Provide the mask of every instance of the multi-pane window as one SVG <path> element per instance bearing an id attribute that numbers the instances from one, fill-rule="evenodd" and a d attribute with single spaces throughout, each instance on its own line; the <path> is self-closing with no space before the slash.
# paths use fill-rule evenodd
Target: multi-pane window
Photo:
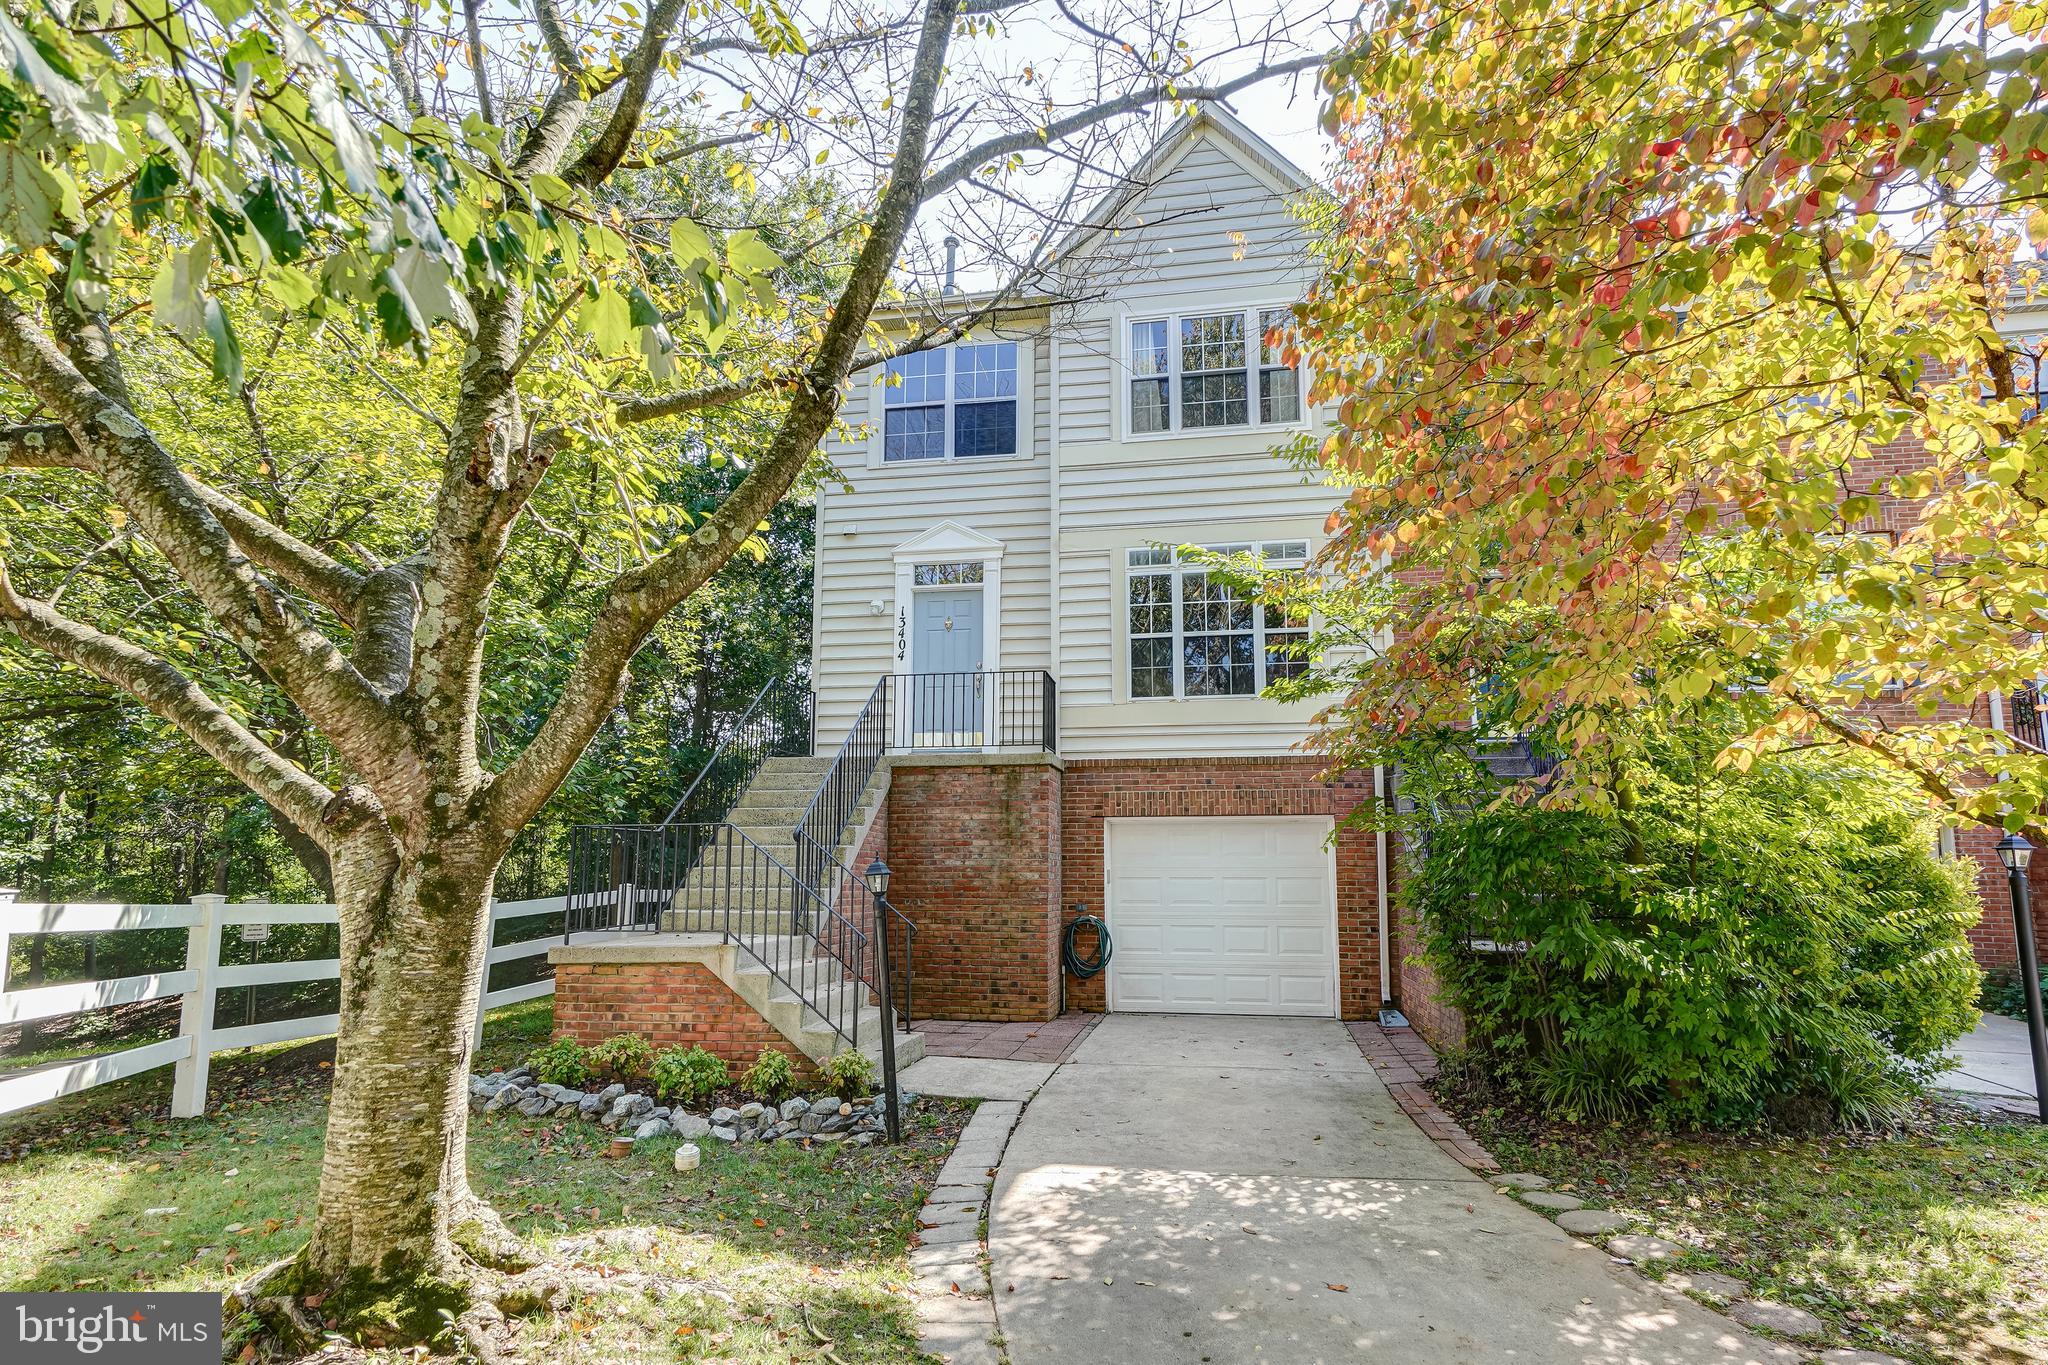
<path id="1" fill-rule="evenodd" d="M 887 362 L 883 404 L 883 457 L 890 462 L 1018 454 L 1018 345 L 1014 342 L 963 343 L 895 358 Z"/>
<path id="2" fill-rule="evenodd" d="M 1285 362 L 1282 348 L 1271 344 L 1267 339 L 1287 325 L 1290 315 L 1286 309 L 1267 309 L 1260 312 L 1260 357 L 1259 382 L 1260 422 L 1265 423 L 1292 423 L 1299 420 L 1301 399 L 1299 369 Z"/>
<path id="3" fill-rule="evenodd" d="M 1287 364 L 1280 347 L 1267 344 L 1267 335 L 1288 325 L 1290 314 L 1286 308 L 1257 308 L 1132 321 L 1129 325 L 1128 429 L 1133 435 L 1220 428 L 1295 424 L 1303 418 L 1299 367 Z"/>
<path id="4" fill-rule="evenodd" d="M 1282 608 L 1249 602 L 1199 564 L 1186 563 L 1180 554 L 1159 546 L 1127 551 L 1127 602 L 1131 698 L 1136 699 L 1254 695 L 1271 682 L 1302 672 L 1307 662 L 1290 651 L 1307 640 L 1307 621 L 1290 617 Z M 1306 541 L 1272 541 L 1256 546 L 1264 563 L 1273 567 L 1300 566 L 1307 558 Z M 1247 543 L 1206 547 L 1212 553 L 1235 556 L 1250 553 L 1255 547 Z"/>

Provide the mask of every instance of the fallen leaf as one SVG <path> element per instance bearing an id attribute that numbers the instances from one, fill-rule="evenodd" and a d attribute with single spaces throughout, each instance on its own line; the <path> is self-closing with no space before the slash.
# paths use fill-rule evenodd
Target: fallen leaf
<path id="1" fill-rule="evenodd" d="M 1348 1292 L 1349 1284 L 1327 1283 L 1326 1288 L 1335 1292 Z"/>

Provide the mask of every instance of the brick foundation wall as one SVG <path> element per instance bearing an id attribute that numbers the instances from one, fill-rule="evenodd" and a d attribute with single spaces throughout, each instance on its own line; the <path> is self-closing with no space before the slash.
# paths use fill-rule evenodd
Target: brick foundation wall
<path id="1" fill-rule="evenodd" d="M 887 859 L 894 873 L 890 900 L 916 923 L 914 1009 L 918 1017 L 1020 1022 L 1050 1020 L 1058 1010 L 1057 934 L 1062 864 L 1060 770 L 1051 763 L 915 766 L 900 759 L 893 764 L 888 802 Z"/>
<path id="2" fill-rule="evenodd" d="M 1318 780 L 1322 765 L 1311 757 L 1294 758 L 1072 761 L 1066 769 L 1059 821 L 1063 856 L 1061 927 L 1083 914 L 1101 915 L 1104 896 L 1104 819 L 1125 817 L 1344 816 L 1373 799 L 1371 773 L 1357 774 L 1333 784 Z M 1339 835 L 1337 851 L 1338 1004 L 1342 1019 L 1370 1018 L 1380 1004 L 1376 837 L 1367 830 L 1346 830 Z M 1106 980 L 1099 976 L 1089 981 L 1067 980 L 1068 1008 L 1102 1011 Z"/>
<path id="3" fill-rule="evenodd" d="M 754 1063 L 765 1048 L 783 1052 L 796 1066 L 798 1077 L 805 1085 L 819 1078 L 810 1061 L 700 962 L 557 963 L 555 971 L 554 1034 L 591 1046 L 622 1033 L 636 1033 L 657 1048 L 698 1045 L 724 1059 L 735 1074 Z"/>

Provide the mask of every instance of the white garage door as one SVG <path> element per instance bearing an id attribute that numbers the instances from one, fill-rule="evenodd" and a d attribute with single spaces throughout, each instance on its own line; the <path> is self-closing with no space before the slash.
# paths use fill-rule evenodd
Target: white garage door
<path id="1" fill-rule="evenodd" d="M 1107 996 L 1110 1010 L 1126 1011 L 1332 1016 L 1336 1015 L 1333 862 L 1326 842 L 1333 825 L 1328 817 L 1205 819 L 1118 819 L 1105 821 L 1108 922 L 1115 942 Z"/>

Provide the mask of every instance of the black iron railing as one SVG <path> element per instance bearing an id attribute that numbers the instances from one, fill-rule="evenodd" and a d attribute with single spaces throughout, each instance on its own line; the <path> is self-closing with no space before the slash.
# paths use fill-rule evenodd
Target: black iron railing
<path id="1" fill-rule="evenodd" d="M 662 820 L 662 824 L 702 824 L 722 822 L 769 757 L 806 757 L 811 751 L 813 718 L 812 695 L 806 685 L 788 681 L 774 681 L 765 686 L 727 733 L 696 778 Z"/>
<path id="2" fill-rule="evenodd" d="M 572 837 L 572 885 L 567 922 L 568 934 L 601 930 L 715 932 L 744 950 L 802 1003 L 804 1022 L 820 1021 L 851 1047 L 859 1048 L 861 1013 L 881 975 L 870 934 L 858 921 L 862 901 L 849 893 L 840 904 L 804 884 L 795 873 L 732 824 L 717 824 L 578 826 Z M 849 891 L 850 874 L 834 860 L 831 884 Z"/>
<path id="3" fill-rule="evenodd" d="M 2048 734 L 2044 734 L 2044 696 L 2038 684 L 2029 684 L 2011 694 L 2008 707 L 2008 731 L 2015 740 L 2037 751 L 2048 751 Z"/>
<path id="4" fill-rule="evenodd" d="M 1050 674 L 1042 669 L 898 674 L 882 679 L 892 702 L 890 748 L 895 751 L 975 749 L 1031 749 L 1057 751 L 1057 688 Z"/>

